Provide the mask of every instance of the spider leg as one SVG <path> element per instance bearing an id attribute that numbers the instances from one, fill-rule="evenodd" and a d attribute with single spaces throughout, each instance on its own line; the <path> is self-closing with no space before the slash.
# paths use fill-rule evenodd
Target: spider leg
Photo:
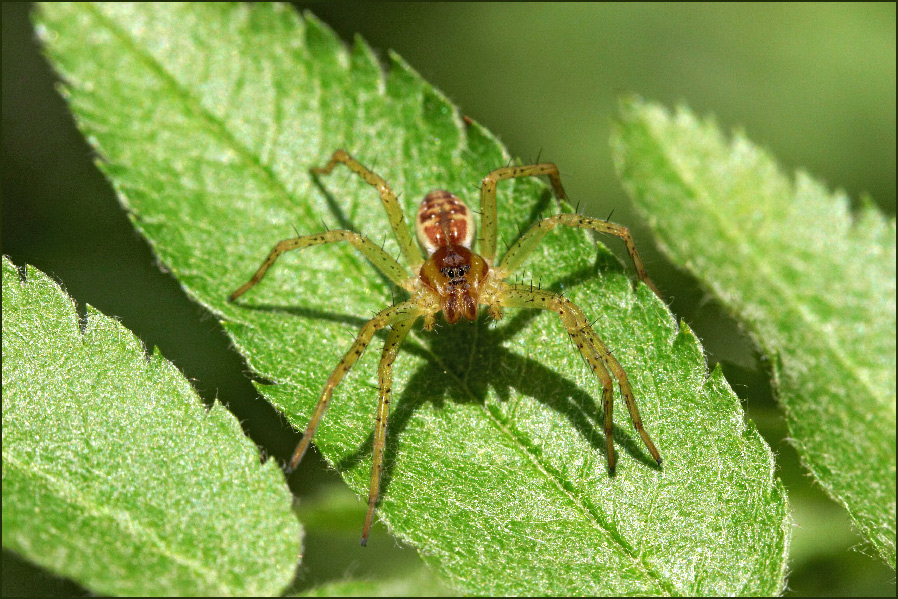
<path id="1" fill-rule="evenodd" d="M 276 244 L 267 257 L 250 280 L 235 291 L 229 297 L 229 301 L 233 301 L 258 283 L 281 254 L 293 250 L 322 244 L 348 241 L 365 255 L 379 271 L 400 287 L 410 290 L 410 275 L 398 262 L 379 246 L 365 237 L 357 233 L 344 230 L 332 230 L 327 232 L 283 240 Z"/>
<path id="2" fill-rule="evenodd" d="M 627 405 L 633 424 L 653 458 L 660 464 L 662 460 L 658 450 L 645 430 L 626 374 L 623 368 L 592 328 L 581 310 L 572 302 L 563 296 L 528 286 L 504 284 L 496 299 L 503 305 L 512 307 L 542 309 L 553 311 L 559 315 L 568 333 L 581 353 L 603 385 L 604 425 L 609 470 L 614 471 L 616 462 L 613 446 L 612 430 L 613 420 L 613 396 L 612 383 L 609 371 L 613 374 L 617 381 Z"/>
<path id="3" fill-rule="evenodd" d="M 325 166 L 310 169 L 313 174 L 329 174 L 338 163 L 344 164 L 351 170 L 363 178 L 365 182 L 375 188 L 379 193 L 393 231 L 399 243 L 401 250 L 413 272 L 417 272 L 424 260 L 417 245 L 411 235 L 396 195 L 387 184 L 383 178 L 368 169 L 344 150 L 337 149 Z"/>
<path id="4" fill-rule="evenodd" d="M 562 185 L 557 167 L 551 163 L 541 163 L 521 166 L 509 166 L 491 171 L 481 182 L 481 227 L 480 254 L 492 265 L 496 255 L 497 233 L 497 217 L 496 194 L 497 182 L 512 178 L 546 175 L 550 178 L 556 197 L 560 200 L 568 199 Z"/>
<path id="5" fill-rule="evenodd" d="M 421 309 L 412 299 L 397 305 L 384 309 L 362 327 L 354 343 L 346 353 L 332 372 L 327 381 L 307 426 L 303 436 L 293 454 L 287 468 L 287 473 L 291 472 L 297 467 L 308 447 L 319 423 L 327 408 L 334 389 L 363 353 L 367 347 L 376 331 L 407 320 L 412 320 L 421 314 Z"/>
<path id="6" fill-rule="evenodd" d="M 629 231 L 626 227 L 599 219 L 575 214 L 558 214 L 539 221 L 508 250 L 497 267 L 507 273 L 513 272 L 537 246 L 546 234 L 558 225 L 562 225 L 592 230 L 613 235 L 623 240 L 636 269 L 639 277 L 657 296 L 663 300 L 660 292 L 647 275 L 644 265 L 638 253 Z"/>
<path id="7" fill-rule="evenodd" d="M 653 458 L 660 464 L 662 460 L 658 451 L 644 427 L 627 375 L 620 363 L 592 328 L 588 326 L 585 332 L 601 359 L 617 380 L 634 426 Z M 610 430 L 609 416 L 606 412 L 606 429 Z"/>
<path id="8" fill-rule="evenodd" d="M 383 464 L 389 406 L 391 397 L 392 371 L 392 365 L 398 353 L 399 347 L 407 335 L 417 317 L 393 324 L 393 329 L 388 336 L 384 346 L 379 369 L 379 396 L 373 446 L 373 458 L 367 512 L 360 545 L 366 545 L 373 519 L 375 506 L 378 500 Z"/>

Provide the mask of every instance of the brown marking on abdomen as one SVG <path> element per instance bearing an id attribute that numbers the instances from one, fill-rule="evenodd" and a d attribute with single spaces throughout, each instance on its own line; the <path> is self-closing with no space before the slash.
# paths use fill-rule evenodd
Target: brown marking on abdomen
<path id="1" fill-rule="evenodd" d="M 449 192 L 444 190 L 436 190 L 427 194 L 419 206 L 416 221 L 416 231 L 419 241 L 430 256 L 440 247 L 451 245 L 459 245 L 470 248 L 474 232 L 473 218 L 470 210 L 460 199 Z"/>

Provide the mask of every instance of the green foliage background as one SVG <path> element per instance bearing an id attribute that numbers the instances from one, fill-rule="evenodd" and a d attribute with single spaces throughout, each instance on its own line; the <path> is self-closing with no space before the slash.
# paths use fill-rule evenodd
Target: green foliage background
<path id="1" fill-rule="evenodd" d="M 629 214 L 629 204 L 614 176 L 607 141 L 617 93 L 629 90 L 670 105 L 683 98 L 698 113 L 714 112 L 724 127 L 740 124 L 789 168 L 799 166 L 847 191 L 855 201 L 866 190 L 890 216 L 895 211 L 895 5 L 748 7 L 601 7 L 393 6 L 359 7 L 315 6 L 314 11 L 348 40 L 358 31 L 377 49 L 394 48 L 466 112 L 503 137 L 515 156 L 548 158 L 560 164 L 572 197 L 586 202 L 588 213 L 603 215 L 614 208 L 614 220 L 633 227 L 653 277 L 673 300 L 672 308 L 694 328 L 739 392 L 746 391 L 749 412 L 776 451 L 798 525 L 793 542 L 790 587 L 797 593 L 894 594 L 894 572 L 849 549 L 859 543 L 844 513 L 816 490 L 801 473 L 792 449 L 782 441 L 785 431 L 778 409 L 765 397 L 766 375 L 746 339 L 722 311 L 704 302 L 697 286 L 646 248 L 648 237 Z M 3 249 L 17 264 L 32 263 L 61 281 L 82 307 L 85 301 L 116 317 L 184 371 L 209 400 L 217 395 L 243 420 L 247 431 L 278 459 L 287 456 L 297 439 L 239 373 L 243 364 L 229 350 L 217 322 L 186 299 L 175 281 L 157 269 L 145 243 L 136 236 L 105 182 L 90 164 L 90 153 L 52 87 L 50 71 L 37 54 L 23 7 L 3 4 Z M 320 543 L 303 566 L 309 581 L 340 580 L 348 569 L 374 576 L 394 576 L 405 566 L 413 569 L 416 557 L 393 547 L 387 538 L 373 539 L 378 552 L 352 552 L 344 563 L 315 563 L 313 555 L 340 554 L 339 542 L 355 548 L 359 508 L 348 507 L 345 541 L 333 531 L 334 518 L 324 519 L 319 534 L 309 525 L 309 543 Z M 4 552 L 3 593 L 37 591 L 28 584 L 56 584 Z M 305 471 L 291 478 L 301 496 L 333 494 L 334 477 L 308 461 Z M 62 581 L 56 592 L 74 592 Z"/>

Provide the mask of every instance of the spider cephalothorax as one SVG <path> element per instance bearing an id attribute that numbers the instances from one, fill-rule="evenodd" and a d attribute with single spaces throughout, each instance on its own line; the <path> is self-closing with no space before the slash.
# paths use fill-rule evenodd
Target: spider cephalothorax
<path id="1" fill-rule="evenodd" d="M 559 200 L 566 199 L 556 165 L 548 163 L 500 168 L 489 173 L 481 182 L 481 246 L 478 254 L 473 251 L 474 224 L 470 209 L 458 198 L 446 190 L 431 191 L 421 203 L 415 221 L 416 235 L 428 258 L 424 258 L 412 239 L 396 196 L 384 180 L 342 150 L 337 150 L 325 166 L 311 170 L 315 174 L 328 174 L 340 162 L 377 189 L 409 270 L 367 238 L 353 231 L 336 230 L 279 241 L 250 280 L 230 295 L 232 301 L 258 283 L 278 257 L 285 251 L 346 240 L 362 252 L 385 276 L 409 293 L 409 299 L 383 310 L 363 326 L 356 340 L 329 376 L 302 438 L 287 467 L 292 471 L 302 458 L 327 407 L 335 387 L 362 354 L 378 330 L 389 328 L 379 368 L 379 398 L 375 427 L 371 481 L 362 545 L 366 544 L 379 491 L 391 390 L 392 365 L 400 346 L 416 320 L 423 317 L 425 330 L 431 330 L 440 311 L 450 325 L 462 318 L 475 320 L 479 305 L 487 305 L 492 318 L 501 319 L 503 307 L 544 309 L 557 313 L 573 343 L 602 384 L 605 441 L 609 470 L 613 471 L 616 464 L 612 437 L 613 385 L 615 378 L 637 431 L 654 459 L 660 464 L 662 458 L 643 426 L 625 370 L 595 332 L 580 308 L 561 295 L 506 281 L 549 231 L 561 224 L 615 235 L 624 241 L 640 279 L 661 297 L 648 277 L 626 227 L 576 214 L 560 214 L 538 221 L 508 249 L 499 263 L 495 264 L 497 231 L 496 188 L 498 181 L 511 178 L 548 175 Z"/>
<path id="2" fill-rule="evenodd" d="M 489 272 L 489 267 L 484 259 L 467 248 L 459 245 L 446 245 L 437 249 L 421 267 L 419 275 L 422 284 L 437 294 L 440 298 L 441 309 L 447 322 L 453 325 L 462 316 L 473 321 L 477 315 L 481 288 Z"/>

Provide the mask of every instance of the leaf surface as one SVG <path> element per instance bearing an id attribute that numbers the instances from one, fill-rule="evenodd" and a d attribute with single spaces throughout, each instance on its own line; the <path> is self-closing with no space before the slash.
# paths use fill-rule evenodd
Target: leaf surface
<path id="1" fill-rule="evenodd" d="M 428 333 L 416 327 L 397 358 L 379 518 L 462 591 L 477 594 L 772 594 L 782 589 L 789 522 L 784 490 L 773 474 L 773 458 L 718 370 L 708 374 L 698 341 L 645 286 L 634 287 L 622 265 L 581 231 L 554 231 L 526 263 L 521 277 L 566 294 L 580 305 L 629 373 L 646 426 L 666 459 L 663 468 L 655 467 L 631 428 L 624 406 L 615 406 L 618 474 L 608 476 L 601 425 L 600 390 L 553 314 L 510 310 L 502 322 L 461 323 Z M 399 255 L 376 192 L 342 167 L 318 182 L 308 173 L 341 146 L 381 174 L 400 195 L 407 215 L 431 189 L 449 189 L 476 205 L 476 187 L 483 175 L 509 161 L 505 151 L 479 124 L 464 127 L 456 108 L 393 54 L 386 77 L 370 49 L 360 40 L 349 51 L 313 17 L 300 18 L 284 6 L 184 5 L 157 7 L 102 5 L 44 7 L 40 20 L 49 54 L 64 77 L 71 106 L 135 223 L 191 296 L 222 317 L 235 346 L 262 378 L 258 389 L 299 428 L 304 427 L 328 375 L 367 318 L 404 295 L 350 247 L 336 244 L 283 255 L 262 283 L 231 305 L 225 298 L 252 274 L 277 240 L 330 227 L 357 230 Z M 377 350 L 366 353 L 338 389 L 314 442 L 358 494 L 367 496 L 377 380 Z M 499 231 L 506 243 L 554 207 L 544 184 L 533 180 L 501 183 Z"/>
<path id="2" fill-rule="evenodd" d="M 895 566 L 896 502 L 896 318 L 895 221 L 886 219 L 871 205 L 863 205 L 854 217 L 844 194 L 833 194 L 806 174 L 799 173 L 793 182 L 769 155 L 738 133 L 728 142 L 713 122 L 700 120 L 683 107 L 672 114 L 658 106 L 632 99 L 623 104 L 623 119 L 616 133 L 615 150 L 619 173 L 673 262 L 681 265 L 709 287 L 719 299 L 746 323 L 772 365 L 777 390 L 786 412 L 791 438 L 807 467 L 828 493 L 846 507 L 858 528 L 889 565 Z"/>
<path id="3" fill-rule="evenodd" d="M 2 381 L 3 545 L 56 573 L 72 578 L 94 591 L 116 595 L 249 595 L 279 593 L 291 582 L 299 553 L 300 532 L 283 478 L 273 462 L 260 466 L 257 447 L 244 436 L 235 418 L 217 402 L 208 411 L 184 377 L 156 351 L 149 359 L 137 338 L 117 322 L 88 307 L 82 331 L 73 301 L 46 275 L 29 266 L 25 282 L 8 258 L 2 259 L 3 367 Z"/>

